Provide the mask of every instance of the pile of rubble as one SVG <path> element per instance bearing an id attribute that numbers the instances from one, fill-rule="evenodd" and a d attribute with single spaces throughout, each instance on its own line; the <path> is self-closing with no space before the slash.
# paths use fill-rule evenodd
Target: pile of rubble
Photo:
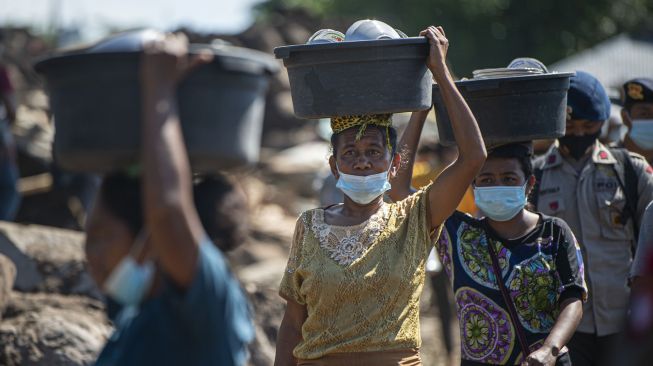
<path id="1" fill-rule="evenodd" d="M 0 222 L 0 288 L 0 309 L 2 309 L 0 325 L 0 365 L 86 365 L 92 363 L 112 329 L 104 314 L 100 294 L 84 267 L 83 234 L 49 227 L 20 225 Z"/>

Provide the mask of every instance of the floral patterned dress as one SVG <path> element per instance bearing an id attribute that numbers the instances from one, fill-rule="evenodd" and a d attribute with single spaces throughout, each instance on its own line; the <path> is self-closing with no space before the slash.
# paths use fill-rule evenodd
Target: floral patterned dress
<path id="1" fill-rule="evenodd" d="M 460 323 L 463 364 L 482 364 L 505 365 L 519 364 L 523 358 L 515 326 L 521 327 L 532 351 L 540 347 L 556 321 L 560 302 L 570 298 L 586 299 L 587 293 L 580 249 L 573 234 L 565 222 L 559 219 L 542 215 L 535 229 L 523 237 L 510 240 L 500 238 L 484 220 L 479 220 L 457 211 L 445 223 L 445 227 L 436 244 L 436 250 L 453 287 L 458 318 Z M 513 324 L 509 315 L 508 307 L 503 299 L 492 265 L 488 245 L 492 245 L 497 253 L 502 280 L 505 284 L 516 310 L 519 324 Z"/>

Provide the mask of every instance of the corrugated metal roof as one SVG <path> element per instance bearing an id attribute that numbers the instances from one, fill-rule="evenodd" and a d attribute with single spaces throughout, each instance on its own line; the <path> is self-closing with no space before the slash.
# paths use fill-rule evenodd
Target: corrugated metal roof
<path id="1" fill-rule="evenodd" d="M 563 72 L 580 70 L 585 71 L 595 76 L 608 90 L 610 97 L 618 98 L 621 85 L 627 80 L 637 77 L 653 77 L 653 43 L 635 40 L 625 34 L 621 34 L 605 41 L 591 48 L 559 61 L 549 66 L 549 70 L 553 70 Z"/>

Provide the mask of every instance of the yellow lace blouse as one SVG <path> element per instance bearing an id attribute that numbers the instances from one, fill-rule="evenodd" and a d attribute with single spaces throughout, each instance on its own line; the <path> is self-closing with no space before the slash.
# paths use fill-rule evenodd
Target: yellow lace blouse
<path id="1" fill-rule="evenodd" d="M 293 351 L 295 357 L 301 359 L 315 359 L 335 352 L 359 352 L 419 348 L 421 344 L 419 322 L 419 301 L 425 277 L 424 266 L 434 240 L 429 240 L 429 225 L 427 217 L 428 196 L 426 188 L 397 203 L 387 204 L 367 221 L 359 225 L 346 227 L 329 225 L 324 222 L 324 209 L 314 209 L 302 213 L 297 222 L 288 262 L 280 287 L 280 295 L 307 307 L 308 316 L 302 328 L 303 339 Z"/>

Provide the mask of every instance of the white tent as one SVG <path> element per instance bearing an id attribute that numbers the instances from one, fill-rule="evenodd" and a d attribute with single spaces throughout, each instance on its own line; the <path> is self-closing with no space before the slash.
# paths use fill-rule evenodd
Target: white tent
<path id="1" fill-rule="evenodd" d="M 653 43 L 631 39 L 626 33 L 611 38 L 591 48 L 559 61 L 550 66 L 548 70 L 562 71 L 574 71 L 578 70 L 585 71 L 595 76 L 606 87 L 611 98 L 619 99 L 621 85 L 627 80 L 637 77 L 646 77 L 653 78 Z"/>

